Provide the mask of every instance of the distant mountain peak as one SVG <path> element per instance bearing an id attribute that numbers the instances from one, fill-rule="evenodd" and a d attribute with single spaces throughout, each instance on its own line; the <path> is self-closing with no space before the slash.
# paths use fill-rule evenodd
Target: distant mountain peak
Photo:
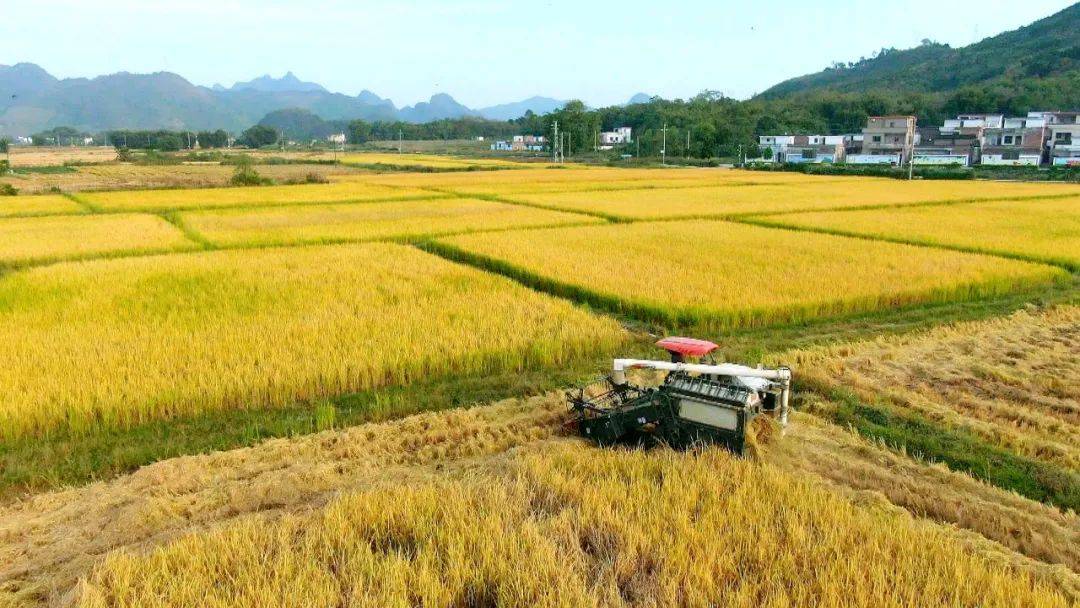
<path id="1" fill-rule="evenodd" d="M 650 102 L 653 96 L 642 92 L 639 92 L 634 95 L 627 101 L 626 105 L 632 105 L 637 104 L 646 103 Z"/>
<path id="2" fill-rule="evenodd" d="M 541 115 L 561 109 L 566 104 L 566 100 L 561 100 L 535 95 L 522 101 L 500 104 L 479 109 L 478 113 L 485 118 L 493 120 L 511 120 L 523 116 L 530 111 L 534 114 Z"/>
<path id="3" fill-rule="evenodd" d="M 307 82 L 300 80 L 292 71 L 288 71 L 280 78 L 275 78 L 267 74 L 248 81 L 234 83 L 230 90 L 234 91 L 251 90 L 265 92 L 330 92 L 322 86 L 313 82 Z"/>

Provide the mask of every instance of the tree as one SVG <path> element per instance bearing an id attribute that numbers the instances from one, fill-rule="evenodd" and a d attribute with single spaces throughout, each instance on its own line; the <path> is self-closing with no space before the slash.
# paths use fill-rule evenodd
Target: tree
<path id="1" fill-rule="evenodd" d="M 278 132 L 274 129 L 270 127 L 262 125 L 256 125 L 245 130 L 237 141 L 241 144 L 253 148 L 258 148 L 274 144 L 278 139 Z"/>

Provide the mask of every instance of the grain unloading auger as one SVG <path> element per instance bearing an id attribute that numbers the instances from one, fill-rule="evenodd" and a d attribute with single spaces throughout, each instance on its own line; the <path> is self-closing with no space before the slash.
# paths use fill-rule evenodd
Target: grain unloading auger
<path id="1" fill-rule="evenodd" d="M 650 435 L 680 450 L 698 443 L 718 443 L 737 453 L 743 453 L 747 429 L 754 417 L 765 413 L 776 418 L 786 427 L 791 390 L 792 372 L 786 367 L 771 369 L 726 363 L 716 364 L 710 357 L 696 363 L 687 362 L 688 357 L 702 359 L 718 347 L 711 341 L 669 336 L 656 344 L 669 352 L 671 361 L 615 359 L 612 373 L 598 383 L 567 392 L 567 400 L 576 417 L 576 425 L 581 435 L 603 446 Z M 633 369 L 651 369 L 667 371 L 664 381 L 656 387 L 634 385 L 627 380 L 626 372 Z"/>

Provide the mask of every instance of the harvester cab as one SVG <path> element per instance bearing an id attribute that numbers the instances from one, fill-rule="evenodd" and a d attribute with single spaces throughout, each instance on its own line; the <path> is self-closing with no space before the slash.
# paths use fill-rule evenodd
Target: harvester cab
<path id="1" fill-rule="evenodd" d="M 574 422 L 580 434 L 603 445 L 651 437 L 678 449 L 701 443 L 716 443 L 742 454 L 749 424 L 758 415 L 771 415 L 786 427 L 791 391 L 791 371 L 788 367 L 768 368 L 714 362 L 711 355 L 718 345 L 709 341 L 679 337 L 667 337 L 655 343 L 669 353 L 670 361 L 630 359 L 614 359 L 612 373 L 596 383 L 567 392 L 568 403 L 575 416 Z M 638 385 L 627 381 L 626 372 L 634 369 L 654 369 L 668 372 L 659 386 Z"/>

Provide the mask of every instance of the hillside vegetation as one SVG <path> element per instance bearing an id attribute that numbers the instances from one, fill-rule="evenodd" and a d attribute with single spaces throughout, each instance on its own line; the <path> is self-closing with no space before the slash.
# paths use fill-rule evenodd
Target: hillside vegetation
<path id="1" fill-rule="evenodd" d="M 1025 79 L 1049 79 L 1063 87 L 1077 83 L 1080 73 L 1080 4 L 1076 4 L 1055 14 L 1020 28 L 959 48 L 927 41 L 922 46 L 907 50 L 885 49 L 875 57 L 832 67 L 819 73 L 802 76 L 781 82 L 760 94 L 761 99 L 773 99 L 811 91 L 864 92 L 873 90 L 933 93 L 952 91 L 965 86 L 992 83 L 996 85 L 1016 84 Z M 1063 92 L 1074 98 L 1079 94 L 1075 89 Z M 1063 109 L 1077 105 L 1066 103 Z"/>

